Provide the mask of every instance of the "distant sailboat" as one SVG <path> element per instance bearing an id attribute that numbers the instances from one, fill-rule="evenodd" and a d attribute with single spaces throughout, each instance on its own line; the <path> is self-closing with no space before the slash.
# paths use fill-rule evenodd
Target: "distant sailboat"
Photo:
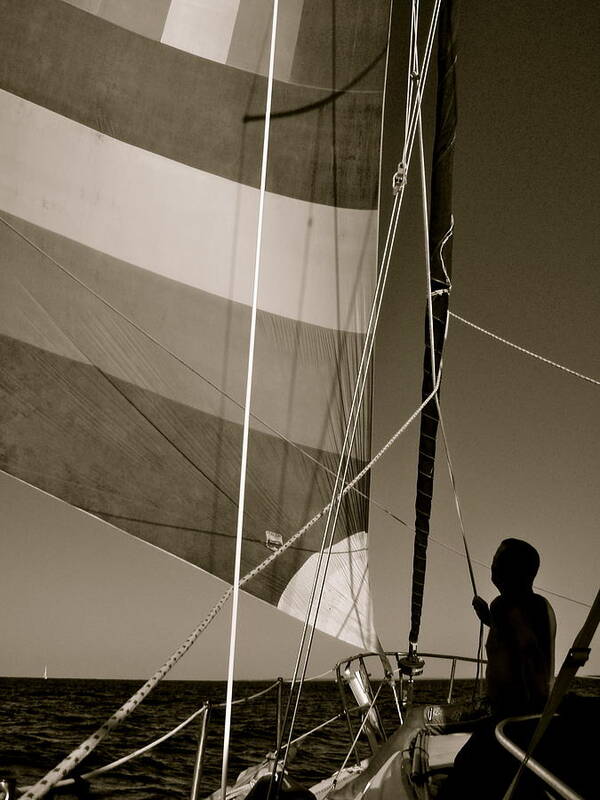
<path id="1" fill-rule="evenodd" d="M 44 679 L 48 679 L 48 669 L 47 664 L 45 664 L 43 676 Z"/>

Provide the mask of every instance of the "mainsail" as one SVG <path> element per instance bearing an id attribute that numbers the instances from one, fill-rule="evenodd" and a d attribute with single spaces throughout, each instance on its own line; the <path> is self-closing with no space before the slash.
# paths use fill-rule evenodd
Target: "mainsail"
<path id="1" fill-rule="evenodd" d="M 1 469 L 227 581 L 232 580 L 243 396 L 266 87 L 266 37 L 272 5 L 266 0 L 227 3 L 174 0 L 149 4 L 46 0 L 0 0 L 1 219 L 0 330 L 1 360 L 0 465 Z M 335 0 L 297 0 L 282 5 L 277 48 L 246 497 L 242 574 L 247 573 L 329 501 L 362 346 L 376 270 L 379 149 L 388 4 L 358 0 L 339 9 Z M 363 648 L 375 646 L 366 553 L 368 479 L 345 498 L 337 528 L 328 585 L 317 627 Z M 306 611 L 307 579 L 320 547 L 323 526 L 317 526 L 243 587 L 252 594 L 302 619 Z M 353 473 L 369 459 L 370 409 L 367 399 L 353 451 Z"/>

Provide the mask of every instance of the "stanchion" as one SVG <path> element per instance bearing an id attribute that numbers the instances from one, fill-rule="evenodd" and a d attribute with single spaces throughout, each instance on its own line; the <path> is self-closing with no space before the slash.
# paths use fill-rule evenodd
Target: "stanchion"
<path id="1" fill-rule="evenodd" d="M 190 796 L 190 800 L 199 800 L 200 794 L 200 781 L 201 781 L 208 725 L 210 713 L 210 702 L 206 702 L 204 707 L 204 711 L 201 718 L 199 740 L 194 769 L 192 787 Z"/>

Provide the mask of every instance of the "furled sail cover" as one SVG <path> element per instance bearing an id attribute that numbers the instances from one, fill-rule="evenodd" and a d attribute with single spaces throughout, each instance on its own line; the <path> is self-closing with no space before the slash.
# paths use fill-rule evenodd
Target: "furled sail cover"
<path id="1" fill-rule="evenodd" d="M 225 580 L 232 581 L 244 392 L 265 101 L 270 0 L 118 0 L 0 0 L 0 200 L 1 468 Z M 250 442 L 242 575 L 265 559 L 273 542 L 286 540 L 329 500 L 336 468 L 376 272 L 376 206 L 387 3 L 368 0 L 288 0 L 281 7 L 274 93 Z M 367 502 L 355 492 L 343 505 L 319 628 L 362 647 L 374 645 L 366 563 Z M 316 526 L 244 589 L 295 616 L 305 616 L 307 578 L 320 545 L 322 526 Z M 366 407 L 354 452 L 354 474 L 368 458 L 370 409 Z"/>

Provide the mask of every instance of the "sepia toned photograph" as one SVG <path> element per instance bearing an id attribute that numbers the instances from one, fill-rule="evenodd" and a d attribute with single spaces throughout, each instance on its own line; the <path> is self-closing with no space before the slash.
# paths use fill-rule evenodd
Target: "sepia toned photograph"
<path id="1" fill-rule="evenodd" d="M 0 800 L 593 800 L 598 796 L 597 721 L 600 710 L 600 283 L 599 276 L 600 6 L 591 0 L 0 0 Z"/>

